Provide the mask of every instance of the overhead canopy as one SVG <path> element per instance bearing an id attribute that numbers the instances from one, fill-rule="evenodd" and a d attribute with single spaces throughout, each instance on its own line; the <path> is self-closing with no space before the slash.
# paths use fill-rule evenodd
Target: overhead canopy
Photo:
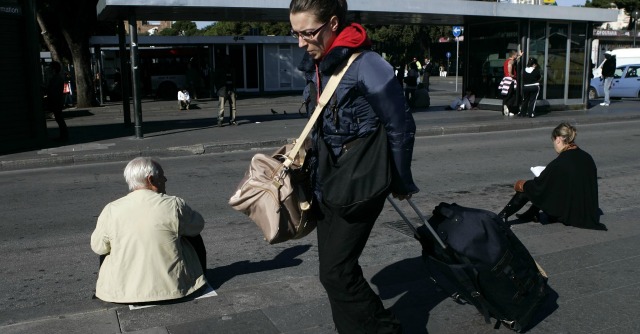
<path id="1" fill-rule="evenodd" d="M 475 18 L 492 18 L 497 20 L 510 18 L 573 21 L 604 22 L 617 21 L 618 10 L 575 7 L 546 6 L 493 2 L 450 0 L 404 0 L 400 1 L 378 0 L 348 0 L 350 18 L 362 23 L 377 24 L 461 25 Z M 287 22 L 289 18 L 288 7 L 291 0 L 107 0 L 99 0 L 97 8 L 98 20 L 128 20 L 133 14 L 136 20 L 155 21 L 169 20 L 206 21 L 278 21 Z"/>

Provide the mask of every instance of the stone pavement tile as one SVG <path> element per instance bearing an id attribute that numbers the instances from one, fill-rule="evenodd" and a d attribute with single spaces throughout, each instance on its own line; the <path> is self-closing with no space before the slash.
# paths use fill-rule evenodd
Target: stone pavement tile
<path id="1" fill-rule="evenodd" d="M 484 333 L 491 334 L 514 333 L 514 332 L 502 326 L 497 330 L 494 329 L 495 320 L 493 318 L 491 324 L 485 323 L 484 317 L 479 313 L 475 307 L 469 304 L 463 305 L 458 304 L 451 299 L 447 298 L 442 302 L 437 305 L 427 314 L 427 331 L 422 333 L 452 334 L 469 333 Z"/>
<path id="2" fill-rule="evenodd" d="M 264 313 L 280 332 L 287 333 L 293 333 L 314 328 L 324 330 L 321 326 L 333 324 L 329 300 L 325 298 L 317 298 L 319 299 L 310 300 L 303 303 L 298 303 L 280 306 L 268 307 L 262 310 Z"/>
<path id="3" fill-rule="evenodd" d="M 232 300 L 227 299 L 223 292 L 217 291 L 219 295 L 214 297 L 207 298 L 174 304 L 156 306 L 148 308 L 134 310 L 124 309 L 118 310 L 118 315 L 123 332 L 140 330 L 157 327 L 166 327 L 171 325 L 199 321 L 215 317 L 221 317 L 226 315 L 235 313 Z"/>
<path id="4" fill-rule="evenodd" d="M 549 317 L 535 327 L 528 333 L 613 333 L 618 331 L 610 331 L 620 326 L 638 326 L 638 316 L 639 312 L 637 303 L 631 307 L 625 303 L 630 298 L 623 294 L 630 294 L 637 297 L 640 290 L 640 285 L 638 284 L 617 291 L 601 293 L 587 296 L 567 302 L 562 302 L 562 293 L 560 293 L 559 304 L 559 308 Z M 623 332 L 626 333 L 637 333 L 637 331 Z"/>
<path id="5" fill-rule="evenodd" d="M 322 285 L 319 280 L 319 276 L 303 276 L 305 277 L 300 277 L 293 280 L 289 280 L 288 284 L 290 288 L 297 292 L 300 297 L 299 301 L 302 302 L 306 300 L 310 300 L 318 298 L 326 298 L 326 293 Z"/>
<path id="6" fill-rule="evenodd" d="M 307 328 L 299 330 L 295 330 L 288 332 L 282 333 L 285 334 L 335 334 L 337 333 L 335 329 L 335 327 L 332 321 L 330 322 L 332 323 L 309 328 Z"/>
<path id="7" fill-rule="evenodd" d="M 640 257 L 628 251 L 637 245 L 637 236 L 624 239 L 582 247 L 569 251 L 563 252 L 564 258 L 570 260 L 564 261 L 568 266 L 583 263 L 582 267 L 566 269 L 560 273 L 554 270 L 555 266 L 547 266 L 546 270 L 549 275 L 549 284 L 560 293 L 560 303 L 570 303 L 588 296 L 603 294 L 607 296 L 616 289 L 634 284 L 640 284 L 638 280 L 640 276 Z M 550 259 L 545 259 L 547 264 Z"/>
<path id="8" fill-rule="evenodd" d="M 0 327 L 0 332 L 4 334 L 24 333 L 35 334 L 61 333 L 70 334 L 79 334 L 94 333 L 96 334 L 121 333 L 117 315 L 115 310 L 105 310 L 101 311 L 64 315 L 11 325 Z"/>
<path id="9" fill-rule="evenodd" d="M 242 312 L 274 306 L 281 306 L 299 302 L 303 298 L 293 288 L 289 286 L 287 281 L 273 281 L 266 284 L 248 286 L 238 289 L 227 291 L 219 291 L 219 293 L 224 293 L 226 297 L 234 303 L 232 305 L 235 312 Z"/>
<path id="10" fill-rule="evenodd" d="M 173 334 L 209 334 L 213 333 L 236 334 L 261 333 L 265 334 L 276 333 L 281 333 L 273 324 L 267 316 L 260 309 L 223 316 L 213 317 L 202 320 L 174 325 L 167 326 L 168 331 Z"/>
<path id="11" fill-rule="evenodd" d="M 129 332 L 126 333 L 135 334 L 169 334 L 168 330 L 166 328 L 162 327 L 153 327 L 155 328 L 151 328 L 137 331 Z"/>

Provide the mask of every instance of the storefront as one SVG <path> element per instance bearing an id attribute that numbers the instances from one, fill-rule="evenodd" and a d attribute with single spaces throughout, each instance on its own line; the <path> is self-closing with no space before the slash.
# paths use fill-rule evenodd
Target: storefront
<path id="1" fill-rule="evenodd" d="M 503 65 L 511 50 L 522 50 L 524 55 L 520 62 L 525 65 L 528 58 L 533 57 L 537 60 L 543 75 L 540 94 L 541 104 L 549 106 L 553 109 L 565 109 L 580 106 L 586 102 L 587 82 L 590 61 L 589 59 L 592 27 L 589 23 L 583 22 L 532 20 L 507 20 L 488 23 L 471 21 L 465 27 L 465 32 L 468 50 L 468 66 L 465 70 L 465 85 L 476 91 L 478 96 L 482 99 L 481 103 L 488 106 L 498 106 L 502 103 L 498 87 L 503 75 Z"/>

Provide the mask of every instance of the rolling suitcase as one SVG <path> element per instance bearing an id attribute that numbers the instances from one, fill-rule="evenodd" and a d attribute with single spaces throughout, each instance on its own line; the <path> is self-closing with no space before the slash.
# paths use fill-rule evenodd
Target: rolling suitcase
<path id="1" fill-rule="evenodd" d="M 490 318 L 497 319 L 496 328 L 502 323 L 514 331 L 521 332 L 527 329 L 535 313 L 543 303 L 548 292 L 546 275 L 507 224 L 490 211 L 463 207 L 456 204 L 440 203 L 433 211 L 433 216 L 427 220 L 414 203 L 408 199 L 409 205 L 413 208 L 424 224 L 419 227 L 414 226 L 392 198 L 388 197 L 389 201 L 413 232 L 423 248 L 423 259 L 432 280 L 458 302 L 472 303 L 490 324 Z"/>

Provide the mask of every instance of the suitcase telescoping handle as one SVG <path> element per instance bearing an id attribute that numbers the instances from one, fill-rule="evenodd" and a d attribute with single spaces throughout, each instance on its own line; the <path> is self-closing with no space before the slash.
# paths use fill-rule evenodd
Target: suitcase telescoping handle
<path id="1" fill-rule="evenodd" d="M 443 250 L 447 248 L 446 244 L 440 238 L 437 233 L 428 222 L 426 218 L 419 209 L 410 198 L 406 200 L 419 217 L 430 232 L 434 238 L 440 245 Z M 402 218 L 406 224 L 412 231 L 417 238 L 420 238 L 420 236 L 417 232 L 416 228 L 413 223 L 409 220 L 402 210 L 390 194 L 387 199 Z"/>

